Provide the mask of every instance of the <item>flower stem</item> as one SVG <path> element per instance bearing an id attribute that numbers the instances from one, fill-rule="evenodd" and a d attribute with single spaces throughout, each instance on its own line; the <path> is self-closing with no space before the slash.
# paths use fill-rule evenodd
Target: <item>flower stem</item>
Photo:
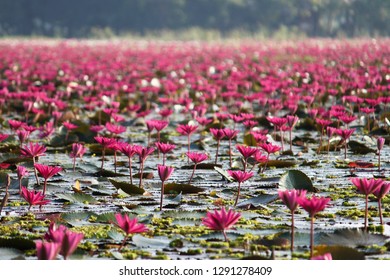
<path id="1" fill-rule="evenodd" d="M 144 161 L 142 160 L 140 164 L 140 171 L 139 175 L 140 175 L 139 185 L 140 189 L 142 187 L 143 173 L 144 165 Z"/>
<path id="2" fill-rule="evenodd" d="M 128 236 L 129 235 L 126 235 L 123 240 L 122 243 L 119 248 L 118 251 L 121 251 L 122 248 L 125 244 L 127 240 Z"/>
<path id="3" fill-rule="evenodd" d="M 295 231 L 294 227 L 295 229 L 294 220 L 294 211 L 291 211 L 291 216 L 292 214 L 291 219 L 291 248 L 290 246 L 291 255 L 292 255 L 294 248 L 294 229 Z"/>
<path id="4" fill-rule="evenodd" d="M 75 156 L 73 159 L 73 172 L 75 172 L 76 158 Z"/>
<path id="5" fill-rule="evenodd" d="M 102 152 L 102 160 L 101 167 L 101 171 L 103 171 L 105 156 L 105 147 L 103 147 Z"/>
<path id="6" fill-rule="evenodd" d="M 43 195 L 45 195 L 46 191 L 47 183 L 47 179 L 45 179 L 44 182 Z"/>
<path id="7" fill-rule="evenodd" d="M 40 185 L 38 176 L 36 168 L 34 166 L 34 173 L 36 180 L 37 185 L 39 186 Z M 33 165 L 35 166 L 36 161 L 35 158 L 36 157 L 31 158 L 33 159 Z"/>
<path id="8" fill-rule="evenodd" d="M 237 195 L 235 200 L 234 207 L 236 207 L 240 194 L 240 187 L 241 183 L 239 181 L 238 183 L 238 188 Z"/>
<path id="9" fill-rule="evenodd" d="M 314 243 L 314 215 L 311 216 L 310 226 L 311 224 L 310 231 L 310 258 L 313 257 Z"/>
<path id="10" fill-rule="evenodd" d="M 366 195 L 365 198 L 365 215 L 364 226 L 364 230 L 367 231 L 368 221 L 368 195 Z"/>
<path id="11" fill-rule="evenodd" d="M 229 139 L 229 160 L 230 168 L 232 168 L 232 159 L 231 144 L 231 139 Z"/>
<path id="12" fill-rule="evenodd" d="M 132 177 L 133 177 L 132 174 L 132 162 L 131 157 L 128 158 L 129 166 L 129 171 L 130 183 L 132 186 L 133 182 Z"/>
<path id="13" fill-rule="evenodd" d="M 162 181 L 161 193 L 160 202 L 160 211 L 162 211 L 163 198 L 164 192 L 164 181 Z"/>
<path id="14" fill-rule="evenodd" d="M 380 224 L 382 225 L 384 224 L 383 222 L 383 218 L 381 206 L 381 199 L 378 199 L 378 207 L 380 220 Z"/>
<path id="15" fill-rule="evenodd" d="M 218 161 L 218 157 L 220 142 L 220 140 L 217 141 L 217 146 L 215 158 L 215 163 L 216 165 Z"/>
<path id="16" fill-rule="evenodd" d="M 227 237 L 227 235 L 224 229 L 223 231 L 222 229 L 222 233 L 224 237 L 226 243 L 227 242 L 229 241 Z"/>
<path id="17" fill-rule="evenodd" d="M 194 164 L 194 167 L 191 175 L 189 179 L 188 184 L 190 184 L 193 178 L 196 168 L 197 164 Z"/>

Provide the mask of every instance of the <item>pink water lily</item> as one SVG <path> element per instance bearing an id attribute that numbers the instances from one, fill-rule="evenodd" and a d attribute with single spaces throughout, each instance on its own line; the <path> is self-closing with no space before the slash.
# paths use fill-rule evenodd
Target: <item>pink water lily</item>
<path id="1" fill-rule="evenodd" d="M 55 260 L 60 250 L 60 244 L 56 242 L 50 242 L 38 240 L 39 241 L 35 241 L 36 249 L 37 256 L 38 260 Z"/>
<path id="2" fill-rule="evenodd" d="M 194 175 L 197 165 L 202 162 L 208 159 L 208 155 L 204 153 L 191 152 L 187 152 L 186 154 L 187 156 L 194 164 L 193 170 L 188 182 L 188 184 L 190 184 Z"/>
<path id="3" fill-rule="evenodd" d="M 34 143 L 36 144 L 30 142 L 29 144 L 23 146 L 20 150 L 20 154 L 24 157 L 32 158 L 33 162 L 34 166 L 37 160 L 38 162 L 39 157 L 44 155 L 46 151 L 46 147 L 38 143 Z M 39 185 L 39 181 L 36 169 L 34 167 L 34 173 L 36 180 L 37 185 Z"/>
<path id="4" fill-rule="evenodd" d="M 313 195 L 311 198 L 304 197 L 300 197 L 298 200 L 298 204 L 305 210 L 309 213 L 311 227 L 310 228 L 310 257 L 313 257 L 314 243 L 314 221 L 315 215 L 319 212 L 323 211 L 328 205 L 331 199 L 330 198 L 322 197 L 318 197 Z"/>
<path id="5" fill-rule="evenodd" d="M 226 230 L 230 229 L 233 226 L 237 223 L 241 216 L 241 214 L 231 209 L 227 211 L 224 207 L 220 209 L 222 210 L 214 210 L 214 212 L 207 212 L 205 217 L 202 219 L 202 223 L 209 228 L 213 230 L 220 231 L 221 231 L 225 239 L 225 241 L 229 241 L 226 234 Z"/>
<path id="6" fill-rule="evenodd" d="M 242 183 L 248 180 L 252 177 L 253 177 L 253 173 L 251 172 L 240 171 L 236 171 L 228 170 L 228 174 L 237 182 L 238 182 L 238 186 L 237 195 L 234 204 L 234 206 L 236 206 L 240 195 L 240 191 L 241 183 Z"/>
<path id="7" fill-rule="evenodd" d="M 138 219 L 136 218 L 131 219 L 127 214 L 122 214 L 119 213 L 115 214 L 116 224 L 119 228 L 121 228 L 125 233 L 125 237 L 119 249 L 120 250 L 125 244 L 129 235 L 132 234 L 145 232 L 149 230 L 144 224 L 138 223 Z"/>
<path id="8" fill-rule="evenodd" d="M 62 168 L 58 166 L 51 166 L 40 164 L 34 164 L 34 167 L 43 178 L 44 178 L 44 182 L 43 195 L 45 195 L 46 191 L 47 184 L 47 180 L 55 175 L 61 171 L 62 171 Z"/>
<path id="9" fill-rule="evenodd" d="M 73 160 L 73 171 L 75 171 L 76 159 L 76 158 L 80 158 L 81 159 L 85 153 L 87 149 L 83 144 L 79 143 L 73 143 L 72 145 L 72 149 L 69 155 Z"/>
<path id="10" fill-rule="evenodd" d="M 162 183 L 161 190 L 160 207 L 160 211 L 162 211 L 163 198 L 164 192 L 164 185 L 166 180 L 170 177 L 174 170 L 174 168 L 167 166 L 163 165 L 159 165 L 157 166 L 158 170 L 158 174 L 160 179 Z"/>
<path id="11" fill-rule="evenodd" d="M 41 209 L 41 206 L 49 203 L 50 202 L 49 200 L 45 200 L 45 195 L 41 192 L 39 191 L 29 190 L 25 187 L 22 186 L 21 190 L 21 194 L 22 198 L 26 200 L 29 204 L 29 206 L 28 210 L 30 210 L 33 205 L 39 205 Z"/>

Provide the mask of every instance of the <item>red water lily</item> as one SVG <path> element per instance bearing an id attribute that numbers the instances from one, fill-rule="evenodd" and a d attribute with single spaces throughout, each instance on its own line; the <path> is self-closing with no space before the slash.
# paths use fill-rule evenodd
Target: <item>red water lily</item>
<path id="1" fill-rule="evenodd" d="M 46 204 L 50 202 L 49 200 L 45 200 L 45 195 L 41 192 L 39 191 L 29 190 L 25 187 L 22 186 L 21 191 L 21 196 L 29 203 L 29 207 L 28 210 L 30 210 L 33 205 L 39 205 L 41 209 L 41 206 Z"/>
<path id="2" fill-rule="evenodd" d="M 194 125 L 182 124 L 183 125 L 179 125 L 176 130 L 182 135 L 187 136 L 187 144 L 188 148 L 187 152 L 190 152 L 190 136 L 197 130 L 198 126 Z"/>
<path id="3" fill-rule="evenodd" d="M 47 183 L 47 180 L 55 175 L 61 171 L 62 171 L 62 168 L 57 166 L 51 166 L 40 164 L 34 164 L 34 167 L 38 172 L 44 179 L 44 183 L 43 194 L 44 196 L 46 192 Z"/>
<path id="4" fill-rule="evenodd" d="M 323 211 L 327 206 L 331 199 L 330 198 L 322 197 L 318 197 L 313 195 L 311 198 L 304 197 L 300 197 L 298 200 L 298 204 L 305 210 L 309 213 L 311 227 L 310 234 L 310 257 L 313 257 L 314 243 L 314 218 L 317 213 Z"/>
<path id="5" fill-rule="evenodd" d="M 72 145 L 72 149 L 69 155 L 73 160 L 73 171 L 75 171 L 76 159 L 76 158 L 80 158 L 81 159 L 85 153 L 87 149 L 83 144 L 79 143 L 73 143 Z"/>
<path id="6" fill-rule="evenodd" d="M 138 219 L 136 218 L 131 219 L 127 214 L 122 214 L 118 213 L 114 215 L 116 220 L 116 225 L 120 228 L 125 232 L 125 237 L 119 249 L 120 250 L 125 244 L 127 239 L 130 234 L 139 233 L 145 232 L 149 230 L 144 224 L 138 223 Z"/>
<path id="7" fill-rule="evenodd" d="M 119 150 L 128 158 L 129 170 L 130 185 L 131 184 L 133 184 L 132 167 L 132 157 L 137 153 L 136 148 L 135 146 L 127 143 L 120 142 L 118 145 Z"/>
<path id="8" fill-rule="evenodd" d="M 187 152 L 186 154 L 189 159 L 194 163 L 194 165 L 192 173 L 188 182 L 188 184 L 190 184 L 194 175 L 197 165 L 205 160 L 209 159 L 208 158 L 208 155 L 204 153 L 191 152 Z"/>
<path id="9" fill-rule="evenodd" d="M 158 165 L 158 174 L 162 183 L 161 191 L 160 206 L 160 211 L 162 211 L 163 198 L 164 190 L 164 185 L 165 181 L 169 178 L 174 170 L 174 168 L 168 166 L 162 165 Z"/>
<path id="10" fill-rule="evenodd" d="M 230 229 L 233 226 L 237 223 L 241 216 L 241 214 L 231 209 L 227 210 L 223 207 L 222 206 L 221 210 L 214 210 L 214 212 L 207 212 L 205 217 L 202 219 L 202 223 L 209 228 L 213 230 L 220 231 L 221 231 L 224 237 L 225 241 L 229 241 L 226 234 L 226 230 Z"/>
<path id="11" fill-rule="evenodd" d="M 371 178 L 373 179 L 363 178 L 353 178 L 352 177 L 351 182 L 355 185 L 359 192 L 365 195 L 365 212 L 364 225 L 364 229 L 367 230 L 368 222 L 368 197 L 369 195 L 374 193 L 378 188 L 381 188 L 384 183 L 385 182 L 381 179 L 377 179 Z"/>
<path id="12" fill-rule="evenodd" d="M 34 166 L 40 156 L 44 155 L 46 151 L 46 147 L 38 143 L 34 143 L 36 144 L 30 142 L 30 143 L 22 147 L 20 150 L 21 155 L 24 157 L 32 158 Z M 35 168 L 34 167 L 34 172 L 36 180 L 37 185 L 39 185 L 39 181 L 37 173 Z"/>
<path id="13" fill-rule="evenodd" d="M 103 171 L 105 158 L 105 153 L 106 149 L 110 147 L 115 141 L 115 139 L 106 137 L 99 136 L 95 136 L 94 138 L 102 147 L 102 157 L 101 162 L 102 160 L 101 167 L 101 171 Z"/>
<path id="14" fill-rule="evenodd" d="M 60 244 L 56 242 L 50 242 L 39 240 L 35 241 L 36 249 L 37 256 L 38 260 L 55 260 L 60 250 Z"/>
<path id="15" fill-rule="evenodd" d="M 155 144 L 159 152 L 161 152 L 163 155 L 163 164 L 161 165 L 165 165 L 166 158 L 166 154 L 170 152 L 177 147 L 176 146 L 176 145 L 168 143 L 156 142 Z"/>
<path id="16" fill-rule="evenodd" d="M 378 201 L 378 207 L 380 220 L 380 224 L 383 225 L 382 204 L 381 206 L 381 203 L 382 199 L 389 193 L 390 189 L 390 183 L 383 183 L 380 187 L 376 188 L 373 193 L 377 199 Z"/>
<path id="17" fill-rule="evenodd" d="M 217 164 L 218 160 L 218 156 L 220 144 L 220 142 L 225 136 L 224 130 L 222 129 L 220 129 L 210 128 L 210 131 L 214 138 L 215 139 L 217 140 L 217 145 L 215 159 L 215 164 Z"/>
<path id="18" fill-rule="evenodd" d="M 228 174 L 237 182 L 238 182 L 238 189 L 236 198 L 234 204 L 234 206 L 236 206 L 240 195 L 240 191 L 241 183 L 242 183 L 248 180 L 252 177 L 253 177 L 253 173 L 251 172 L 239 171 L 234 171 L 228 170 Z"/>
<path id="19" fill-rule="evenodd" d="M 294 244 L 294 228 L 295 230 L 294 221 L 294 214 L 299 204 L 298 201 L 302 198 L 306 196 L 306 190 L 298 190 L 295 189 L 291 190 L 279 190 L 278 193 L 279 197 L 291 212 L 291 241 L 290 248 L 291 252 L 293 252 Z"/>

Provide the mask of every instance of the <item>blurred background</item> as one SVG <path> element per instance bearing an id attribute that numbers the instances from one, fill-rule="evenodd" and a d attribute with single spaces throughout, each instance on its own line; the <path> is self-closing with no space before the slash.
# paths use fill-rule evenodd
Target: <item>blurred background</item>
<path id="1" fill-rule="evenodd" d="M 110 0 L 0 0 L 0 36 L 28 36 L 43 37 L 88 38 L 134 37 L 170 39 L 200 39 L 243 38 L 247 37 L 258 38 L 324 37 L 371 37 L 390 36 L 390 0 Z"/>

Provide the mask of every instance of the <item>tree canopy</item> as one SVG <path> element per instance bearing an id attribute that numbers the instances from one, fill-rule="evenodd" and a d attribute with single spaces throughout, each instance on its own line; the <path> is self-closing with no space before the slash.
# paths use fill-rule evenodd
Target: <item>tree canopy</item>
<path id="1" fill-rule="evenodd" d="M 223 35 L 233 31 L 243 31 L 249 34 L 260 32 L 270 35 L 284 28 L 288 31 L 316 37 L 357 36 L 388 36 L 390 32 L 390 1 L 386 0 L 116 0 L 112 1 L 100 0 L 87 1 L 83 0 L 69 0 L 65 1 L 47 0 L 0 0 L 0 35 L 16 35 L 27 36 L 32 35 L 64 37 L 90 37 L 94 30 L 109 30 L 114 34 L 119 35 L 129 33 L 144 35 L 149 32 L 157 32 L 163 30 L 178 31 L 193 28 L 218 31 Z"/>

